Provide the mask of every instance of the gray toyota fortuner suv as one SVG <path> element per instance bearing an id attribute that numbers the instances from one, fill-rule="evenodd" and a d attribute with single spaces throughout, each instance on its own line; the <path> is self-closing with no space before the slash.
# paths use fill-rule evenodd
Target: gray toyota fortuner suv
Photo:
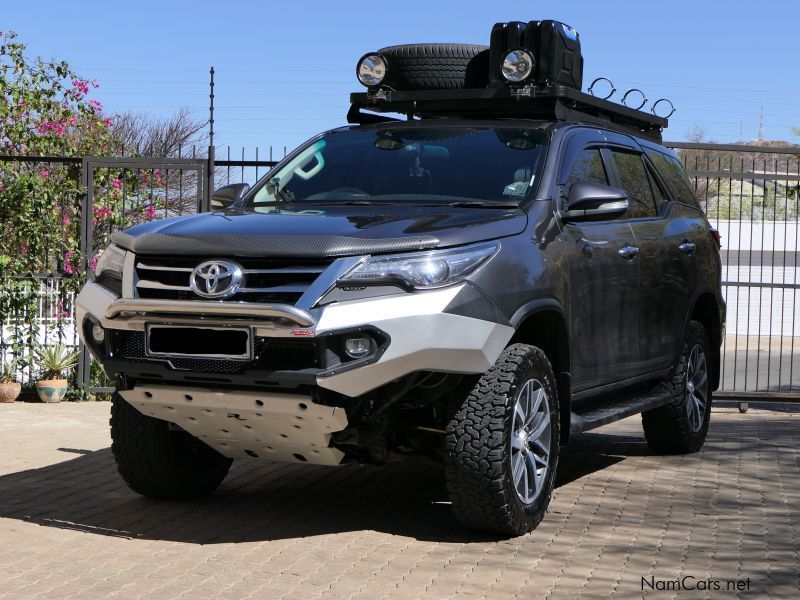
<path id="1" fill-rule="evenodd" d="M 121 474 L 132 489 L 149 497 L 188 498 L 212 492 L 225 477 L 234 457 L 312 464 L 383 463 L 391 456 L 422 454 L 441 459 L 454 512 L 466 526 L 512 535 L 531 531 L 543 517 L 551 496 L 560 448 L 573 435 L 640 412 L 646 440 L 654 452 L 685 453 L 699 451 L 707 434 L 713 390 L 717 389 L 725 309 L 720 290 L 719 238 L 705 217 L 677 157 L 659 144 L 666 119 L 581 93 L 582 60 L 577 32 L 556 21 L 496 24 L 489 47 L 448 44 L 394 46 L 363 56 L 356 72 L 368 91 L 351 95 L 350 125 L 322 133 L 295 150 L 253 186 L 230 185 L 214 193 L 214 212 L 154 221 L 116 234 L 77 300 L 83 342 L 117 384 L 112 407 L 112 448 Z"/>

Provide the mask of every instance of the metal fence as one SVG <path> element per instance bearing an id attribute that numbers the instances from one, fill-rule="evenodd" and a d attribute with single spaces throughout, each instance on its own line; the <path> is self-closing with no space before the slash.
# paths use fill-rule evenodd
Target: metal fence
<path id="1" fill-rule="evenodd" d="M 800 398 L 800 304 L 798 298 L 800 267 L 798 240 L 800 231 L 800 148 L 777 147 L 768 143 L 748 145 L 669 143 L 679 154 L 695 187 L 696 193 L 712 224 L 722 234 L 723 293 L 727 303 L 727 325 L 723 351 L 721 396 L 741 400 Z"/>
<path id="2" fill-rule="evenodd" d="M 727 332 L 724 343 L 720 397 L 743 400 L 800 398 L 800 304 L 798 298 L 800 268 L 798 240 L 800 232 L 800 148 L 682 143 L 666 143 L 679 153 L 711 222 L 722 234 L 723 291 L 728 307 Z M 83 244 L 88 262 L 106 242 L 112 230 L 153 219 L 201 210 L 208 191 L 206 159 L 189 150 L 170 157 L 95 159 L 23 158 L 50 166 L 81 167 L 86 194 L 83 203 Z M 41 287 L 39 342 L 58 339 L 72 345 L 78 343 L 72 318 L 72 293 L 64 291 L 63 279 L 70 276 L 55 259 L 53 272 L 36 275 L 32 283 Z M 211 180 L 215 186 L 236 182 L 255 182 L 287 151 L 218 148 Z M 108 222 L 96 219 L 97 199 L 106 197 L 108 181 L 119 180 L 115 219 Z M 86 358 L 81 367 L 81 381 L 91 389 L 102 389 L 106 384 Z M 1 322 L 0 359 L 7 353 L 14 324 Z M 25 379 L 35 375 L 25 371 Z"/>

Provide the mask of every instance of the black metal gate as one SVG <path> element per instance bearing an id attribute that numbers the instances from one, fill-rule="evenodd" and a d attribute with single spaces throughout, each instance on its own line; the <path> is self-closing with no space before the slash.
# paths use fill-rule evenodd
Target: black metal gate
<path id="1" fill-rule="evenodd" d="M 727 329 L 723 349 L 722 378 L 719 398 L 742 400 L 800 400 L 800 303 L 797 298 L 800 287 L 800 249 L 797 244 L 800 233 L 800 147 L 787 147 L 768 142 L 746 145 L 675 143 L 666 144 L 678 151 L 710 221 L 722 233 L 723 291 L 727 304 Z"/>
<path id="2" fill-rule="evenodd" d="M 208 161 L 204 159 L 160 158 L 119 158 L 85 157 L 82 162 L 83 187 L 86 191 L 82 206 L 80 247 L 84 262 L 84 269 L 88 271 L 93 267 L 92 261 L 107 244 L 112 231 L 155 219 L 207 211 L 209 206 L 208 179 Z M 113 387 L 96 366 L 86 348 L 81 343 L 78 370 L 78 379 L 82 387 L 92 393 L 113 391 Z"/>

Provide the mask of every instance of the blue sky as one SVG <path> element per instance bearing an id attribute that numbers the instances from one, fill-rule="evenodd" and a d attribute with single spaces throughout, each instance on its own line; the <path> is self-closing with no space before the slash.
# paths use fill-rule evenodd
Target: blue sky
<path id="1" fill-rule="evenodd" d="M 797 74 L 798 51 L 795 33 L 800 17 L 800 4 L 788 1 L 761 2 L 742 9 L 728 1 L 614 2 L 525 2 L 483 1 L 441 2 L 410 0 L 397 4 L 343 1 L 265 2 L 231 0 L 211 3 L 140 0 L 122 3 L 88 0 L 77 3 L 47 0 L 28 2 L 4 0 L 0 29 L 15 29 L 33 54 L 67 60 L 80 72 L 102 84 L 95 96 L 111 111 L 133 110 L 165 115 L 188 105 L 200 119 L 207 117 L 209 65 L 216 68 L 216 120 L 218 156 L 229 143 L 236 157 L 244 146 L 249 159 L 258 145 L 262 158 L 271 144 L 278 155 L 319 131 L 345 123 L 348 92 L 363 90 L 354 77 L 355 62 L 365 52 L 390 44 L 424 42 L 462 42 L 487 44 L 493 22 L 550 18 L 566 22 L 580 31 L 585 61 L 584 89 L 597 75 L 609 77 L 620 91 L 639 86 L 651 100 L 668 96 L 678 108 L 664 137 L 669 140 L 682 140 L 694 126 L 702 127 L 710 139 L 726 143 L 757 138 L 760 106 L 764 105 L 766 138 L 800 141 L 791 135 L 791 126 L 800 127 L 800 78 Z"/>

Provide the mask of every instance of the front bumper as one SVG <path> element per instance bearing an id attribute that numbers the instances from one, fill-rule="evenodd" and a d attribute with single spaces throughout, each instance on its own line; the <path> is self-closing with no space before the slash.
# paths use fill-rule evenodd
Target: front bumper
<path id="1" fill-rule="evenodd" d="M 380 353 L 370 359 L 326 368 L 296 370 L 298 383 L 315 385 L 350 397 L 359 396 L 410 373 L 421 371 L 433 371 L 470 374 L 482 373 L 490 367 L 513 335 L 514 329 L 503 318 L 489 300 L 468 283 L 435 290 L 335 303 L 307 311 L 284 305 L 258 305 L 233 303 L 157 301 L 120 298 L 99 284 L 87 283 L 76 299 L 80 336 L 85 337 L 85 320 L 90 317 L 108 330 L 144 331 L 147 324 L 156 323 L 180 325 L 227 326 L 250 326 L 256 337 L 302 340 L 322 339 L 329 335 L 366 328 L 378 331 L 387 341 Z M 135 372 L 136 365 L 116 356 L 102 356 L 95 351 L 97 359 L 110 371 L 125 373 L 129 367 Z M 266 377 L 262 370 L 248 384 L 249 370 L 225 383 L 239 387 L 259 387 Z M 185 375 L 189 369 L 193 377 L 202 375 L 195 365 L 172 371 L 177 375 Z M 168 379 L 169 368 L 164 367 L 159 379 Z M 466 299 L 472 305 L 469 311 L 462 310 Z M 156 371 L 149 365 L 146 371 Z"/>

